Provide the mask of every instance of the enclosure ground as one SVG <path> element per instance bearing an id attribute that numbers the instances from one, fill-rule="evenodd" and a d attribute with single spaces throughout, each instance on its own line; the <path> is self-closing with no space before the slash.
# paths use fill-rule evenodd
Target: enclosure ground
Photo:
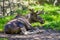
<path id="1" fill-rule="evenodd" d="M 13 34 L 8 34 L 0 33 L 0 38 L 7 38 L 9 40 L 60 40 L 60 33 L 55 32 L 57 33 L 54 32 L 50 32 L 46 31 L 48 32 L 45 31 L 43 32 L 41 32 L 38 34 L 26 35 Z"/>

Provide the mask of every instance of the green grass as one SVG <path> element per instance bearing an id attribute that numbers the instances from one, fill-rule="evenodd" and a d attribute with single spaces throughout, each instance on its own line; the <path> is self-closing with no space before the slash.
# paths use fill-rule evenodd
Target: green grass
<path id="1" fill-rule="evenodd" d="M 6 38 L 0 38 L 0 40 L 9 40 Z"/>

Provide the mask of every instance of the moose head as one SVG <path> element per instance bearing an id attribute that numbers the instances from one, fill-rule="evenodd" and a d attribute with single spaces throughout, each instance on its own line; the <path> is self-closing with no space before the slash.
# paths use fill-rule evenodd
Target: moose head
<path id="1" fill-rule="evenodd" d="M 34 10 L 33 9 L 29 9 L 29 10 L 31 13 L 27 15 L 26 16 L 26 17 L 29 21 L 30 23 L 35 22 L 40 22 L 42 25 L 44 22 L 44 21 L 42 17 L 38 16 L 39 15 L 43 13 L 44 13 L 44 9 L 34 12 Z"/>

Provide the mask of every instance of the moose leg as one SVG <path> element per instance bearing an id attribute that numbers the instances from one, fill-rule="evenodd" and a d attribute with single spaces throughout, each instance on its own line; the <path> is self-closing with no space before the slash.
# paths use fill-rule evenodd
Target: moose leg
<path id="1" fill-rule="evenodd" d="M 21 29 L 21 30 L 24 35 L 33 34 L 39 33 L 40 31 L 37 27 L 36 30 L 32 31 L 26 31 L 25 27 L 24 27 L 22 28 Z"/>
<path id="2" fill-rule="evenodd" d="M 25 24 L 27 29 L 30 30 L 31 30 L 32 26 L 31 25 L 27 19 L 25 19 Z"/>
<path id="3" fill-rule="evenodd" d="M 28 33 L 26 33 L 27 31 L 25 27 L 19 29 L 21 29 L 21 34 L 27 35 L 26 34 Z"/>
<path id="4" fill-rule="evenodd" d="M 32 26 L 30 24 L 26 23 L 26 28 L 27 30 L 31 30 Z"/>
<path id="5" fill-rule="evenodd" d="M 23 34 L 21 35 L 25 34 L 26 30 L 27 31 L 24 24 L 18 21 L 16 22 L 18 23 L 16 23 L 19 28 L 20 32 L 20 34 Z"/>

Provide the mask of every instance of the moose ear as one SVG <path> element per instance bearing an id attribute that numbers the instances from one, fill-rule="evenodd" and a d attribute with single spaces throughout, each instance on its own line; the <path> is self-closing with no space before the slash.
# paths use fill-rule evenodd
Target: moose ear
<path id="1" fill-rule="evenodd" d="M 33 9 L 29 9 L 29 11 L 35 11 Z"/>
<path id="2" fill-rule="evenodd" d="M 39 15 L 43 13 L 44 13 L 44 9 L 37 11 L 36 14 Z"/>
<path id="3" fill-rule="evenodd" d="M 30 12 L 34 12 L 34 9 L 29 9 Z"/>

